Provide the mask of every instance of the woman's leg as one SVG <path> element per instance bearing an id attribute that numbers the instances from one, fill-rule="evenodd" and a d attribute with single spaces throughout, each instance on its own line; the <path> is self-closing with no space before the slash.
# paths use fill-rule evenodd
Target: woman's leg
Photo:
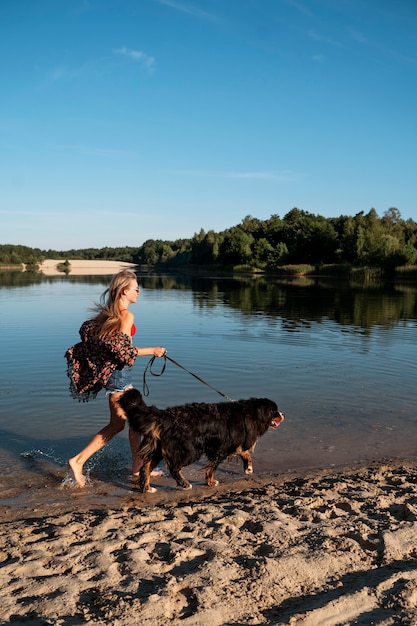
<path id="1" fill-rule="evenodd" d="M 85 476 L 83 474 L 83 467 L 85 463 L 89 458 L 103 447 L 116 435 L 124 429 L 127 417 L 117 402 L 123 392 L 114 392 L 109 395 L 110 420 L 109 424 L 97 433 L 91 440 L 83 450 L 69 460 L 69 464 L 72 470 L 75 480 L 80 487 L 84 487 L 86 482 Z"/>

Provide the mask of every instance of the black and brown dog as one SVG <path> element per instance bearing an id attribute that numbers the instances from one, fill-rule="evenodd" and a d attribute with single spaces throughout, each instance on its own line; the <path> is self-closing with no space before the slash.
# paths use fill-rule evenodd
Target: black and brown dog
<path id="1" fill-rule="evenodd" d="M 139 487 L 143 493 L 156 491 L 150 484 L 150 473 L 163 458 L 171 475 L 182 489 L 192 489 L 189 481 L 185 479 L 181 472 L 184 467 L 198 461 L 204 454 L 207 458 L 206 475 L 206 484 L 213 487 L 219 483 L 214 477 L 219 464 L 229 457 L 238 454 L 243 460 L 246 473 L 252 473 L 252 464 L 250 452 L 260 437 L 265 434 L 269 427 L 277 428 L 284 418 L 274 401 L 264 398 L 253 398 L 244 400 L 216 403 L 193 403 L 162 409 L 146 405 L 138 389 L 129 389 L 121 396 L 119 403 L 126 414 L 130 426 L 142 435 L 142 439 L 139 451 L 142 464 L 139 474 Z"/>

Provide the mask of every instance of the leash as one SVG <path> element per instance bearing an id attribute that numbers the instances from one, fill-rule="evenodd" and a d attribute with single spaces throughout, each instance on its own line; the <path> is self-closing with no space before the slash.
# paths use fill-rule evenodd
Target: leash
<path id="1" fill-rule="evenodd" d="M 148 370 L 150 374 L 157 377 L 162 376 L 165 371 L 166 367 L 166 363 L 167 359 L 175 365 L 180 368 L 187 372 L 202 383 L 210 388 L 229 401 L 236 402 L 201 378 L 170 357 L 165 353 L 162 357 L 158 357 L 152 356 L 145 369 L 143 376 L 143 395 L 148 397 L 149 393 L 149 388 L 146 381 L 146 374 Z M 153 364 L 156 358 L 160 359 L 163 358 L 164 362 L 160 372 L 156 374 L 152 369 Z"/>

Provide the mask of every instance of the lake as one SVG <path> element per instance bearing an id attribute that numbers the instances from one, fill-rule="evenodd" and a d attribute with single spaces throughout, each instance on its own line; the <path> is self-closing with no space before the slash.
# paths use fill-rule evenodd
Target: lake
<path id="1" fill-rule="evenodd" d="M 221 276 L 149 275 L 138 273 L 141 295 L 133 308 L 137 330 L 134 343 L 141 346 L 164 345 L 170 357 L 186 368 L 187 372 L 168 361 L 162 376 L 147 375 L 148 403 L 163 407 L 197 401 L 216 402 L 225 400 L 217 391 L 233 399 L 267 396 L 276 402 L 287 418 L 277 431 L 270 430 L 258 443 L 254 456 L 255 475 L 278 474 L 309 468 L 338 466 L 393 457 L 409 458 L 417 455 L 416 364 L 417 288 L 416 284 L 356 284 L 318 279 L 226 278 Z M 0 446 L 0 497 L 5 504 L 13 503 L 30 489 L 37 491 L 47 486 L 50 497 L 69 482 L 66 463 L 108 420 L 107 397 L 102 393 L 90 403 L 80 403 L 70 398 L 64 354 L 67 348 L 79 340 L 78 330 L 112 276 L 46 276 L 19 272 L 0 272 L 1 385 Z M 130 456 L 126 429 L 87 464 L 91 484 L 110 485 L 127 483 Z M 217 476 L 222 482 L 244 477 L 239 463 L 229 462 L 222 465 Z M 150 358 L 142 356 L 134 366 L 136 387 L 143 391 L 143 375 Z M 203 462 L 184 471 L 192 482 L 203 482 Z M 155 360 L 154 373 L 159 373 L 162 361 Z M 188 372 L 196 374 L 211 386 L 203 384 Z"/>

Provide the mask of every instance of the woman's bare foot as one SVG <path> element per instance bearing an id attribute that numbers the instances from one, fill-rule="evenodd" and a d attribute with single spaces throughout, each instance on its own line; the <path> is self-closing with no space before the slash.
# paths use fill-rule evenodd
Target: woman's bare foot
<path id="1" fill-rule="evenodd" d="M 78 464 L 75 456 L 68 461 L 68 462 L 73 473 L 74 478 L 79 487 L 84 487 L 86 483 L 86 479 L 82 472 L 82 465 Z"/>

